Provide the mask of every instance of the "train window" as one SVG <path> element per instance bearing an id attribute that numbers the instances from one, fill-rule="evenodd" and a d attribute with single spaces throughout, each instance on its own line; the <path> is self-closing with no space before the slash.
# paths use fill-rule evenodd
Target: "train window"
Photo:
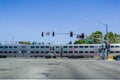
<path id="1" fill-rule="evenodd" d="M 94 53 L 94 51 L 90 51 L 90 53 Z"/>
<path id="2" fill-rule="evenodd" d="M 72 48 L 72 46 L 69 46 L 69 48 Z"/>
<path id="3" fill-rule="evenodd" d="M 67 46 L 63 46 L 63 48 L 67 48 Z"/>
<path id="4" fill-rule="evenodd" d="M 119 46 L 115 46 L 115 48 L 119 48 Z"/>
<path id="5" fill-rule="evenodd" d="M 36 53 L 39 53 L 39 51 L 36 51 Z"/>
<path id="6" fill-rule="evenodd" d="M 74 51 L 74 53 L 78 53 L 78 51 Z"/>
<path id="7" fill-rule="evenodd" d="M 9 48 L 12 48 L 12 46 L 9 46 Z"/>
<path id="8" fill-rule="evenodd" d="M 64 51 L 64 53 L 67 53 L 67 51 Z"/>
<path id="9" fill-rule="evenodd" d="M 4 46 L 4 48 L 8 48 L 8 46 Z"/>
<path id="10" fill-rule="evenodd" d="M 79 51 L 79 53 L 83 53 L 83 51 Z"/>
<path id="11" fill-rule="evenodd" d="M 56 48 L 59 48 L 59 46 L 56 46 Z"/>
<path id="12" fill-rule="evenodd" d="M 111 46 L 111 48 L 114 48 L 114 46 Z"/>
<path id="13" fill-rule="evenodd" d="M 84 48 L 88 48 L 88 46 L 84 46 Z"/>
<path id="14" fill-rule="evenodd" d="M 34 53 L 34 51 L 31 51 L 31 53 Z"/>
<path id="15" fill-rule="evenodd" d="M 114 51 L 110 51 L 110 53 L 114 53 Z"/>
<path id="16" fill-rule="evenodd" d="M 74 46 L 74 48 L 78 48 L 78 46 Z"/>
<path id="17" fill-rule="evenodd" d="M 3 46 L 0 46 L 0 48 L 3 48 Z"/>
<path id="18" fill-rule="evenodd" d="M 49 46 L 46 46 L 46 48 L 49 48 Z"/>
<path id="19" fill-rule="evenodd" d="M 115 53 L 120 53 L 120 51 L 115 51 Z"/>
<path id="20" fill-rule="evenodd" d="M 0 51 L 0 53 L 3 53 L 3 51 Z"/>
<path id="21" fill-rule="evenodd" d="M 14 46 L 14 48 L 17 48 L 17 46 Z"/>
<path id="22" fill-rule="evenodd" d="M 41 48 L 44 48 L 44 46 L 41 46 Z"/>
<path id="23" fill-rule="evenodd" d="M 83 46 L 79 46 L 79 48 L 83 48 Z"/>
<path id="24" fill-rule="evenodd" d="M 88 53 L 88 51 L 85 51 L 85 53 Z"/>
<path id="25" fill-rule="evenodd" d="M 13 51 L 13 53 L 17 53 L 17 51 Z"/>
<path id="26" fill-rule="evenodd" d="M 7 51 L 4 51 L 4 53 L 7 53 Z"/>
<path id="27" fill-rule="evenodd" d="M 57 53 L 59 53 L 59 51 L 54 52 Z"/>
<path id="28" fill-rule="evenodd" d="M 49 53 L 49 51 L 45 51 L 45 53 Z M 44 52 L 43 51 L 43 53 L 44 53 Z"/>
<path id="29" fill-rule="evenodd" d="M 39 48 L 39 46 L 36 46 L 36 48 Z"/>
<path id="30" fill-rule="evenodd" d="M 21 48 L 26 48 L 26 46 L 21 46 Z"/>
<path id="31" fill-rule="evenodd" d="M 69 51 L 69 53 L 73 53 L 73 51 Z"/>
<path id="32" fill-rule="evenodd" d="M 9 51 L 9 53 L 12 53 L 12 51 Z"/>
<path id="33" fill-rule="evenodd" d="M 41 51 L 41 53 L 44 53 L 44 51 Z"/>
<path id="34" fill-rule="evenodd" d="M 90 48 L 94 48 L 94 46 L 90 46 Z"/>
<path id="35" fill-rule="evenodd" d="M 31 48 L 34 48 L 34 46 L 31 46 Z"/>

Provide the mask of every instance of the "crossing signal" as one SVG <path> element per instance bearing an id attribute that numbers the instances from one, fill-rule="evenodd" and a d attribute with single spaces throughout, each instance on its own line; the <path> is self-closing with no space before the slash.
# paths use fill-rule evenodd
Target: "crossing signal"
<path id="1" fill-rule="evenodd" d="M 55 36 L 55 32 L 52 32 L 52 36 Z"/>
<path id="2" fill-rule="evenodd" d="M 110 48 L 110 43 L 108 43 L 108 48 Z"/>
<path id="3" fill-rule="evenodd" d="M 44 34 L 43 31 L 41 35 L 43 38 Z"/>
<path id="4" fill-rule="evenodd" d="M 73 32 L 71 30 L 70 35 L 70 37 L 73 37 Z"/>
<path id="5" fill-rule="evenodd" d="M 82 33 L 81 36 L 82 39 L 84 39 L 84 33 Z"/>

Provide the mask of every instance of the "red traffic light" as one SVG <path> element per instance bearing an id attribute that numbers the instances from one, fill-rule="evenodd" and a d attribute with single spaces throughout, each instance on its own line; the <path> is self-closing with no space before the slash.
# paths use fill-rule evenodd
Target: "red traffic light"
<path id="1" fill-rule="evenodd" d="M 81 36 L 82 39 L 84 39 L 84 33 L 82 33 Z"/>
<path id="2" fill-rule="evenodd" d="M 70 35 L 70 37 L 73 37 L 73 32 L 71 30 Z"/>

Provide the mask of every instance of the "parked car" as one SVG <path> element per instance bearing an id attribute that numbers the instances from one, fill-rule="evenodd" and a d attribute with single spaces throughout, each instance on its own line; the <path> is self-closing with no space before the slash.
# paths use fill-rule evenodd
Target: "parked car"
<path id="1" fill-rule="evenodd" d="M 120 60 L 120 55 L 116 55 L 112 58 L 115 60 Z"/>

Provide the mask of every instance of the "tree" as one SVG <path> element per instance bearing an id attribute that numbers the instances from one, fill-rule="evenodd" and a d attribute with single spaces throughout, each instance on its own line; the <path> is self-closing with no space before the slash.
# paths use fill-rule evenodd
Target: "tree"
<path id="1" fill-rule="evenodd" d="M 80 39 L 82 40 L 78 40 L 73 43 L 75 44 L 85 44 L 86 43 L 85 39 Z"/>
<path id="2" fill-rule="evenodd" d="M 115 33 L 115 34 L 112 32 L 108 32 L 108 42 L 111 43 L 120 43 L 120 35 L 119 35 Z M 107 35 L 105 33 L 104 37 L 105 41 L 107 39 Z"/>
<path id="3" fill-rule="evenodd" d="M 114 33 L 110 32 L 108 32 L 108 42 L 111 43 L 115 43 L 115 38 Z M 107 39 L 107 35 L 105 33 L 104 38 L 106 41 Z"/>
<path id="4" fill-rule="evenodd" d="M 101 31 L 95 31 L 97 32 L 93 32 L 89 37 L 88 35 L 85 39 L 81 39 L 74 42 L 74 44 L 100 44 L 103 39 L 106 40 L 107 37 L 105 33 L 104 37 Z M 108 32 L 108 42 L 113 44 L 118 43 L 120 43 L 120 35 L 116 33 L 110 32 Z"/>
<path id="5" fill-rule="evenodd" d="M 94 44 L 100 44 L 102 39 L 102 32 L 100 31 L 95 31 L 97 32 L 93 32 L 91 36 Z"/>
<path id="6" fill-rule="evenodd" d="M 116 33 L 114 34 L 115 38 L 115 43 L 120 43 L 120 35 Z"/>

